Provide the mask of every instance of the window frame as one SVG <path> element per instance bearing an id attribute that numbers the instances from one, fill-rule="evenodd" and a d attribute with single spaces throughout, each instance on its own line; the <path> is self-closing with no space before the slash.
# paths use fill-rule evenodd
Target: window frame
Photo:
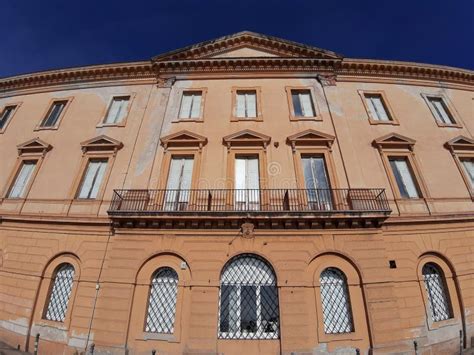
<path id="1" fill-rule="evenodd" d="M 125 127 L 131 111 L 134 100 L 136 96 L 136 92 L 130 92 L 128 93 L 118 93 L 114 94 L 109 98 L 108 103 L 104 108 L 99 122 L 96 127 Z M 124 97 L 128 97 L 129 101 L 126 113 L 121 121 L 117 123 L 106 123 L 105 121 L 107 118 L 110 110 L 115 98 L 122 98 Z"/>
<path id="2" fill-rule="evenodd" d="M 31 187 L 36 176 L 39 163 L 39 159 L 37 157 L 33 158 L 34 157 L 28 158 L 27 156 L 23 156 L 19 165 L 18 165 L 15 173 L 6 192 L 5 198 L 11 200 L 26 200 Z M 21 171 L 26 162 L 35 162 L 35 165 L 27 183 L 23 190 L 24 190 L 23 196 L 13 197 L 9 195 L 13 189 Z"/>
<path id="3" fill-rule="evenodd" d="M 462 160 L 465 159 L 474 159 L 474 140 L 467 138 L 463 136 L 459 136 L 445 143 L 445 147 L 449 150 L 452 156 L 464 182 L 469 193 L 472 201 L 474 201 L 474 188 L 471 184 L 470 178 L 467 174 L 463 165 Z M 467 143 L 461 144 L 458 143 L 459 140 L 467 141 Z"/>
<path id="4" fill-rule="evenodd" d="M 456 164 L 461 173 L 463 179 L 470 194 L 472 200 L 474 201 L 474 187 L 469 176 L 468 175 L 464 166 L 463 165 L 463 160 L 468 159 L 473 159 L 474 161 L 474 152 L 470 153 L 465 152 L 467 153 L 455 153 L 454 156 Z"/>
<path id="5" fill-rule="evenodd" d="M 287 98 L 289 111 L 289 117 L 290 121 L 322 121 L 322 115 L 318 103 L 316 99 L 315 90 L 313 86 L 286 86 L 285 89 L 287 94 Z M 292 95 L 292 91 L 305 91 L 309 91 L 313 106 L 314 112 L 314 116 L 310 117 L 304 117 L 296 116 L 293 104 Z"/>
<path id="6" fill-rule="evenodd" d="M 77 188 L 75 195 L 74 200 L 81 201 L 88 201 L 92 200 L 93 201 L 102 198 L 105 187 L 104 185 L 108 179 L 109 171 L 110 158 L 102 155 L 103 154 L 90 154 L 82 171 L 82 175 Z M 96 197 L 92 198 L 83 198 L 79 197 L 83 184 L 85 180 L 89 165 L 93 161 L 101 161 L 105 159 L 106 165 L 105 171 L 98 190 Z"/>
<path id="7" fill-rule="evenodd" d="M 230 122 L 235 122 L 242 121 L 255 122 L 263 122 L 262 95 L 262 90 L 260 86 L 248 87 L 237 86 L 233 86 L 231 89 L 232 101 Z M 237 95 L 239 91 L 254 91 L 256 96 L 256 117 L 237 117 Z"/>
<path id="8" fill-rule="evenodd" d="M 43 308 L 42 316 L 42 320 L 45 321 L 52 322 L 58 324 L 64 324 L 68 315 L 70 311 L 71 298 L 73 294 L 73 290 L 77 281 L 75 277 L 76 277 L 76 269 L 75 265 L 70 263 L 66 261 L 67 262 L 62 262 L 57 265 L 53 270 L 50 280 L 49 287 L 46 299 L 46 302 Z M 58 272 L 61 266 L 67 264 L 71 265 L 74 271 L 73 280 L 66 308 L 66 312 L 65 312 L 63 321 L 57 320 L 47 319 L 46 317 L 48 312 L 49 304 L 50 304 L 56 279 Z"/>
<path id="9" fill-rule="evenodd" d="M 440 127 L 463 128 L 457 112 L 455 108 L 449 99 L 443 94 L 421 93 L 421 97 L 422 96 L 430 111 L 436 124 Z M 434 98 L 441 99 L 446 109 L 448 114 L 451 118 L 453 122 L 452 124 L 443 123 L 438 121 L 434 108 L 429 98 Z"/>
<path id="10" fill-rule="evenodd" d="M 361 98 L 363 104 L 367 114 L 369 123 L 372 125 L 401 125 L 396 117 L 387 97 L 385 91 L 381 90 L 358 90 L 358 93 Z M 367 102 L 367 95 L 379 95 L 381 99 L 383 105 L 386 111 L 386 113 L 390 119 L 389 121 L 382 121 L 375 118 L 372 114 Z"/>
<path id="11" fill-rule="evenodd" d="M 2 128 L 0 128 L 0 134 L 3 134 L 6 130 L 8 126 L 19 109 L 22 104 L 22 102 L 11 102 L 13 103 L 8 103 L 2 106 L 0 112 L 0 114 L 3 114 L 6 108 L 14 106 L 12 107 L 14 107 L 13 111 L 10 116 L 7 120 Z"/>
<path id="12" fill-rule="evenodd" d="M 398 198 L 405 200 L 418 200 L 424 198 L 423 192 L 420 185 L 418 176 L 415 172 L 414 165 L 411 155 L 408 153 L 389 153 L 387 156 L 389 166 L 392 180 L 394 181 L 394 185 L 398 193 Z M 409 171 L 414 184 L 414 186 L 417 191 L 417 197 L 406 197 L 402 196 L 398 183 L 395 176 L 391 162 L 392 159 L 401 159 L 407 162 L 407 167 Z"/>
<path id="13" fill-rule="evenodd" d="M 454 326 L 459 327 L 462 317 L 459 299 L 459 294 L 457 289 L 455 277 L 447 261 L 435 254 L 431 253 L 427 253 L 421 256 L 418 262 L 417 273 L 418 282 L 425 312 L 425 320 L 429 331 L 436 330 L 448 326 Z M 424 266 L 429 263 L 436 264 L 443 275 L 446 291 L 449 297 L 450 307 L 452 317 L 441 321 L 433 321 L 428 296 L 422 271 Z"/>
<path id="14" fill-rule="evenodd" d="M 178 89 L 177 95 L 179 98 L 179 105 L 177 105 L 177 111 L 174 117 L 173 123 L 197 122 L 204 122 L 204 113 L 207 91 L 207 87 L 189 88 L 182 88 Z M 184 95 L 188 92 L 198 92 L 201 91 L 201 100 L 200 113 L 199 117 L 195 118 L 180 118 L 181 107 Z"/>
<path id="15" fill-rule="evenodd" d="M 34 131 L 49 130 L 57 130 L 59 127 L 74 98 L 74 97 L 70 96 L 68 97 L 59 97 L 50 99 L 47 106 L 45 111 L 43 112 L 41 120 L 39 121 L 34 130 Z M 42 124 L 47 118 L 52 109 L 54 104 L 58 102 L 62 102 L 65 101 L 65 105 L 58 118 L 54 126 L 43 127 Z"/>

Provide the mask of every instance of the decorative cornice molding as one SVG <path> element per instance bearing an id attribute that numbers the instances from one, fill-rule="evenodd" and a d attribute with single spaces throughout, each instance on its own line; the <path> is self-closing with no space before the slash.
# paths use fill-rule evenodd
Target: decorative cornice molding
<path id="1" fill-rule="evenodd" d="M 37 137 L 27 141 L 21 144 L 17 145 L 18 155 L 20 156 L 26 154 L 40 154 L 44 156 L 48 151 L 52 149 L 52 146 Z"/>
<path id="2" fill-rule="evenodd" d="M 123 147 L 123 143 L 119 141 L 104 135 L 101 135 L 94 138 L 88 140 L 81 143 L 81 147 L 84 154 L 85 153 L 91 151 L 107 151 L 116 152 Z"/>
<path id="3" fill-rule="evenodd" d="M 457 151 L 469 151 L 474 152 L 474 139 L 469 138 L 461 135 L 454 138 L 445 143 L 445 147 L 453 153 Z"/>
<path id="4" fill-rule="evenodd" d="M 200 151 L 203 146 L 207 144 L 208 140 L 207 137 L 205 137 L 187 130 L 181 130 L 181 131 L 165 136 L 160 139 L 161 145 L 164 147 L 165 151 L 170 147 L 197 147 Z"/>
<path id="5" fill-rule="evenodd" d="M 380 150 L 385 149 L 397 148 L 406 149 L 412 151 L 414 146 L 416 142 L 415 140 L 402 135 L 397 133 L 390 133 L 383 136 L 373 140 L 373 145 Z"/>

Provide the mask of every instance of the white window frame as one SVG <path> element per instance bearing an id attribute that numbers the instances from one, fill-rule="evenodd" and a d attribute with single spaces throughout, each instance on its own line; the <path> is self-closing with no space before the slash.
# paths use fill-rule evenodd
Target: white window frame
<path id="1" fill-rule="evenodd" d="M 15 175 L 9 186 L 7 193 L 6 198 L 11 199 L 25 199 L 29 191 L 38 170 L 40 163 L 39 158 L 26 158 L 22 159 L 16 170 Z M 30 162 L 34 162 L 34 166 L 29 173 L 25 182 L 18 196 L 12 196 L 12 192 L 16 187 L 18 180 L 23 169 L 25 165 Z"/>
<path id="2" fill-rule="evenodd" d="M 100 192 L 104 183 L 107 178 L 107 174 L 109 167 L 110 159 L 106 157 L 90 157 L 87 161 L 83 173 L 82 177 L 77 190 L 76 197 L 77 200 L 95 200 L 100 198 Z M 91 187 L 87 197 L 80 197 L 84 184 L 86 180 L 90 165 L 93 161 L 98 161 L 102 163 L 106 162 L 105 163 L 105 167 L 103 169 L 101 178 L 98 186 L 96 187 L 95 183 L 96 183 L 99 172 L 99 170 L 97 170 L 93 179 Z M 94 197 L 90 197 L 90 195 L 95 188 L 96 192 Z"/>
<path id="3" fill-rule="evenodd" d="M 106 113 L 102 121 L 102 126 L 123 126 L 126 120 L 130 110 L 132 101 L 132 95 L 114 95 L 111 99 L 108 106 Z M 127 102 L 125 108 L 124 108 L 122 103 L 119 111 L 121 119 L 117 121 L 107 122 L 112 109 L 115 102 L 119 101 L 123 103 L 125 101 Z M 117 118 L 117 113 L 116 116 Z"/>
<path id="4" fill-rule="evenodd" d="M 257 90 L 252 90 L 236 89 L 236 98 L 235 117 L 242 119 L 256 119 L 258 116 L 258 109 Z M 249 99 L 250 95 L 254 97 L 254 108 L 249 107 L 251 103 Z M 239 107 L 239 102 L 243 102 L 244 107 L 242 108 Z M 239 97 L 243 97 L 243 101 L 239 101 Z M 243 109 L 243 115 L 238 113 Z M 250 113 L 255 113 L 251 116 Z M 251 110 L 254 112 L 249 112 Z"/>
<path id="5" fill-rule="evenodd" d="M 202 120 L 203 116 L 203 112 L 204 98 L 205 95 L 204 90 L 195 88 L 197 89 L 186 89 L 181 92 L 181 98 L 178 112 L 178 116 L 177 121 L 189 121 Z M 187 117 L 182 115 L 184 102 L 186 96 L 191 96 L 191 101 L 188 115 Z M 195 110 L 199 113 L 197 117 L 193 117 L 193 110 L 195 103 L 195 98 L 199 96 L 199 110 Z"/>

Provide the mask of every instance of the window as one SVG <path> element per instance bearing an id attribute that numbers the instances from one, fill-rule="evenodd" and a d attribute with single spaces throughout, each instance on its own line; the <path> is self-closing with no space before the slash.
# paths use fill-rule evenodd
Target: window
<path id="1" fill-rule="evenodd" d="M 194 161 L 193 157 L 174 156 L 171 160 L 166 191 L 165 202 L 165 210 L 171 211 L 186 210 L 189 201 Z"/>
<path id="2" fill-rule="evenodd" d="M 23 198 L 29 185 L 35 169 L 37 162 L 36 160 L 27 160 L 23 161 L 12 186 L 10 189 L 8 196 L 10 198 Z"/>
<path id="3" fill-rule="evenodd" d="M 180 119 L 195 119 L 201 117 L 201 111 L 202 91 L 186 91 L 183 92 L 179 116 Z"/>
<path id="4" fill-rule="evenodd" d="M 66 316 L 68 304 L 72 289 L 75 269 L 71 264 L 66 263 L 61 265 L 57 268 L 52 287 L 50 292 L 49 301 L 44 318 L 53 321 L 64 322 Z"/>
<path id="5" fill-rule="evenodd" d="M 423 266 L 422 273 L 431 313 L 432 318 L 434 322 L 445 320 L 453 317 L 450 304 L 450 300 L 443 274 L 439 266 L 433 263 L 428 263 Z"/>
<path id="6" fill-rule="evenodd" d="M 310 90 L 291 90 L 291 94 L 293 107 L 293 112 L 295 117 L 315 117 L 315 112 L 314 105 L 312 99 Z"/>
<path id="7" fill-rule="evenodd" d="M 447 106 L 444 101 L 442 97 L 427 97 L 432 112 L 435 117 L 436 121 L 441 124 L 448 125 L 452 125 L 456 124 L 456 123 Z"/>
<path id="8" fill-rule="evenodd" d="M 400 194 L 402 198 L 419 198 L 420 194 L 413 175 L 413 172 L 406 157 L 390 157 L 389 159 L 390 165 L 398 187 Z"/>
<path id="9" fill-rule="evenodd" d="M 13 114 L 16 108 L 15 104 L 10 106 L 6 106 L 0 115 L 0 131 L 2 131 L 6 126 L 10 118 Z"/>
<path id="10" fill-rule="evenodd" d="M 172 268 L 164 267 L 157 270 L 153 276 L 151 285 L 145 331 L 148 332 L 170 334 L 174 333 L 174 324 L 175 320 L 178 285 L 178 275 Z"/>
<path id="11" fill-rule="evenodd" d="M 353 331 L 353 320 L 346 277 L 343 272 L 336 268 L 329 267 L 325 269 L 320 276 L 320 289 L 324 323 L 324 330 L 326 334 L 330 334 L 349 333 Z"/>
<path id="12" fill-rule="evenodd" d="M 107 167 L 108 159 L 90 159 L 88 162 L 87 167 L 80 186 L 77 196 L 77 198 L 82 199 L 95 199 L 97 196 Z"/>
<path id="13" fill-rule="evenodd" d="M 389 114 L 381 94 L 364 94 L 369 113 L 372 119 L 378 121 L 393 121 Z"/>
<path id="14" fill-rule="evenodd" d="M 470 182 L 471 189 L 474 190 L 474 158 L 461 158 L 460 160 L 466 175 L 468 177 L 468 181 Z"/>
<path id="15" fill-rule="evenodd" d="M 43 120 L 40 125 L 41 128 L 55 127 L 57 124 L 61 115 L 67 104 L 67 103 L 66 99 L 65 101 L 55 101 L 49 110 L 46 116 Z"/>
<path id="16" fill-rule="evenodd" d="M 128 112 L 128 108 L 130 99 L 130 96 L 122 96 L 118 97 L 113 98 L 104 121 L 104 124 L 117 124 L 123 121 L 126 116 Z"/>
<path id="17" fill-rule="evenodd" d="M 235 158 L 235 208 L 238 210 L 258 210 L 259 208 L 260 193 L 259 189 L 260 185 L 259 172 L 259 160 L 257 156 L 241 156 Z"/>
<path id="18" fill-rule="evenodd" d="M 302 161 L 305 186 L 307 190 L 307 195 L 310 209 L 324 210 L 328 210 L 332 209 L 332 199 L 327 172 L 325 160 L 323 156 L 302 156 Z"/>
<path id="19" fill-rule="evenodd" d="M 257 108 L 256 95 L 257 95 L 256 91 L 248 91 L 238 90 L 236 93 L 237 97 L 236 102 L 236 117 L 243 118 L 253 118 L 257 117 Z"/>
<path id="20" fill-rule="evenodd" d="M 225 266 L 221 276 L 219 312 L 219 338 L 230 339 L 277 339 L 279 335 L 279 316 L 278 293 L 276 285 L 276 279 L 272 267 L 260 257 L 250 254 L 242 254 L 230 260 Z"/>

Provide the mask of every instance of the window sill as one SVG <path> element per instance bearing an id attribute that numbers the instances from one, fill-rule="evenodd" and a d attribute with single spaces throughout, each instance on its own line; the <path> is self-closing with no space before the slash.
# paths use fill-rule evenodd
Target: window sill
<path id="1" fill-rule="evenodd" d="M 59 126 L 57 125 L 58 126 L 44 127 L 37 127 L 33 130 L 35 131 L 50 130 L 58 130 Z"/>
<path id="2" fill-rule="evenodd" d="M 144 332 L 143 331 L 142 336 L 139 340 L 143 340 L 147 341 L 149 340 L 166 341 L 172 343 L 178 343 L 179 341 L 175 336 L 174 334 L 156 333 L 148 332 Z"/>
<path id="3" fill-rule="evenodd" d="M 125 123 L 121 122 L 122 123 L 102 123 L 97 125 L 96 128 L 111 127 L 125 127 Z"/>
<path id="4" fill-rule="evenodd" d="M 447 124 L 441 123 L 437 121 L 436 122 L 439 128 L 440 127 L 455 128 L 460 128 L 458 129 L 464 128 L 461 125 L 456 123 L 452 124 Z"/>
<path id="5" fill-rule="evenodd" d="M 201 123 L 205 120 L 202 118 L 198 118 L 188 119 L 182 118 L 184 119 L 176 119 L 171 122 L 174 123 L 186 123 L 190 122 Z"/>
<path id="6" fill-rule="evenodd" d="M 231 116 L 230 122 L 239 122 L 241 121 L 246 122 L 263 122 L 263 118 L 262 116 L 252 117 L 241 117 Z"/>
<path id="7" fill-rule="evenodd" d="M 289 115 L 290 121 L 323 121 L 322 117 L 318 116 L 308 117 L 302 117 L 290 115 L 290 117 Z"/>
<path id="8" fill-rule="evenodd" d="M 453 317 L 445 320 L 440 321 L 436 321 L 430 320 L 428 323 L 428 329 L 431 330 L 435 330 L 459 324 L 459 320 L 457 318 Z"/>
<path id="9" fill-rule="evenodd" d="M 399 122 L 394 120 L 388 121 L 381 121 L 377 120 L 369 119 L 369 123 L 372 125 L 392 125 L 397 126 L 401 124 Z"/>

